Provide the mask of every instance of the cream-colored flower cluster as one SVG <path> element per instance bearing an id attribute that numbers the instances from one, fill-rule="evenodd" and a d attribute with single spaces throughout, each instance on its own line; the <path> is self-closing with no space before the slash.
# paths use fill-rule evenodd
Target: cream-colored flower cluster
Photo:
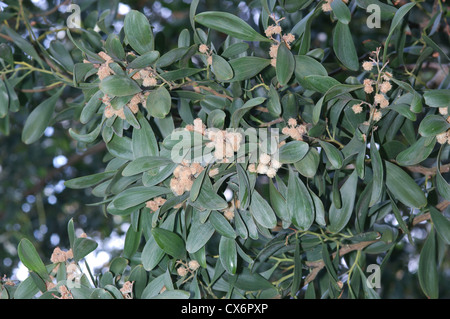
<path id="1" fill-rule="evenodd" d="M 132 293 L 133 291 L 133 287 L 134 281 L 130 282 L 131 281 L 125 281 L 120 291 L 122 295 L 125 299 L 132 299 L 133 297 Z"/>
<path id="2" fill-rule="evenodd" d="M 322 11 L 325 12 L 331 12 L 332 10 L 331 3 L 334 1 L 332 0 L 325 0 L 325 2 L 326 3 L 322 4 Z M 346 5 L 348 2 L 348 0 L 343 0 L 343 1 Z"/>
<path id="3" fill-rule="evenodd" d="M 111 118 L 109 117 L 117 116 L 122 119 L 125 119 L 125 115 L 123 107 L 117 110 L 113 108 L 111 104 L 111 100 L 108 95 L 105 94 L 102 99 L 102 103 L 105 104 L 104 114 L 106 118 Z M 134 95 L 131 99 L 125 106 L 131 110 L 134 115 L 139 111 L 139 103 L 146 107 L 146 100 L 149 92 L 143 93 L 141 92 Z"/>
<path id="4" fill-rule="evenodd" d="M 436 139 L 439 144 L 446 144 L 446 143 L 450 144 L 450 129 L 445 132 L 441 133 L 436 136 Z M 448 113 L 448 108 L 446 107 L 442 107 L 440 108 L 439 109 L 439 113 L 445 117 L 446 117 L 447 122 L 450 123 L 450 117 Z"/>
<path id="5" fill-rule="evenodd" d="M 135 71 L 136 70 L 130 69 L 129 72 L 130 74 L 134 72 L 135 72 L 132 76 L 131 77 L 132 79 L 137 80 L 142 80 L 142 85 L 145 87 L 153 87 L 157 85 L 158 84 L 157 77 L 157 76 L 154 70 L 150 67 L 146 67 L 136 72 Z"/>
<path id="6" fill-rule="evenodd" d="M 249 172 L 254 173 L 263 174 L 261 175 L 266 175 L 270 178 L 274 178 L 276 175 L 278 170 L 282 165 L 280 162 L 271 155 L 266 153 L 262 153 L 259 157 L 258 162 L 258 164 L 253 163 L 249 164 L 248 168 Z"/>
<path id="7" fill-rule="evenodd" d="M 372 72 L 376 66 L 376 80 L 374 80 L 367 78 L 363 81 L 364 92 L 367 94 L 374 94 L 373 99 L 374 100 L 373 104 L 362 102 L 358 104 L 354 104 L 352 107 L 353 112 L 356 114 L 363 112 L 363 105 L 368 105 L 371 110 L 371 119 L 376 122 L 383 118 L 380 109 L 386 109 L 390 104 L 389 99 L 386 94 L 393 88 L 390 82 L 392 78 L 392 74 L 385 70 L 387 63 L 380 67 L 380 61 L 379 59 L 380 47 L 371 53 L 374 57 L 369 58 L 370 61 L 365 61 L 362 63 L 362 67 L 366 72 Z"/>
<path id="8" fill-rule="evenodd" d="M 290 33 L 286 34 L 282 34 L 282 29 L 279 23 L 285 18 L 277 19 L 273 16 L 275 15 L 270 15 L 275 24 L 269 25 L 265 31 L 265 36 L 274 41 L 269 50 L 269 55 L 271 58 L 271 65 L 276 67 L 276 63 L 277 59 L 278 49 L 281 43 L 283 41 L 290 50 L 291 46 L 291 43 L 295 41 L 295 36 Z"/>
<path id="9" fill-rule="evenodd" d="M 303 141 L 303 136 L 307 134 L 307 129 L 306 125 L 302 124 L 298 124 L 297 120 L 291 117 L 288 121 L 288 126 L 287 126 L 282 129 L 282 133 L 289 136 L 294 140 Z"/>
<path id="10" fill-rule="evenodd" d="M 207 128 L 200 118 L 194 120 L 193 124 L 186 125 L 185 129 L 189 131 L 195 132 L 202 135 L 211 141 L 206 144 L 207 147 L 214 149 L 213 155 L 217 163 L 229 163 L 234 157 L 235 153 L 239 151 L 240 147 L 243 137 L 241 133 L 227 130 L 219 130 L 215 128 Z M 214 175 L 214 171 L 210 173 Z"/>
<path id="11" fill-rule="evenodd" d="M 184 277 L 185 276 L 189 273 L 192 273 L 196 271 L 200 266 L 200 264 L 195 260 L 190 260 L 187 264 L 182 262 L 183 261 L 177 261 L 177 263 L 181 264 L 181 266 L 177 268 L 177 272 L 180 277 Z"/>
<path id="12" fill-rule="evenodd" d="M 199 52 L 206 55 L 206 60 L 208 65 L 212 65 L 212 50 L 205 44 L 200 44 L 199 47 Z"/>
<path id="13" fill-rule="evenodd" d="M 159 196 L 160 197 L 157 197 L 152 200 L 146 202 L 146 207 L 150 209 L 152 212 L 156 212 L 166 201 L 167 200 L 163 198 Z"/>
<path id="14" fill-rule="evenodd" d="M 181 164 L 176 167 L 173 173 L 173 176 L 170 182 L 170 187 L 173 193 L 179 196 L 183 194 L 187 191 L 190 191 L 192 187 L 194 181 L 198 176 L 204 169 L 202 165 L 196 162 L 190 163 L 184 160 Z"/>

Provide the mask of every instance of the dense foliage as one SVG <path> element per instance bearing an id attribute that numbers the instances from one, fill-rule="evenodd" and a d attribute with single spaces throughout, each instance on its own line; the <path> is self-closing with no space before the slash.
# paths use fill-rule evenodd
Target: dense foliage
<path id="1" fill-rule="evenodd" d="M 450 223 L 446 215 L 450 201 L 450 186 L 447 181 L 450 135 L 450 98 L 448 5 L 440 1 L 386 3 L 375 0 L 293 0 L 262 0 L 249 3 L 246 18 L 221 10 L 209 10 L 198 0 L 182 5 L 187 23 L 159 37 L 145 10 L 130 10 L 123 18 L 118 13 L 118 1 L 80 1 L 66 13 L 69 0 L 46 12 L 36 13 L 27 1 L 9 1 L 0 15 L 0 130 L 6 142 L 22 116 L 21 141 L 7 146 L 10 153 L 18 143 L 32 148 L 47 135 L 49 127 L 60 125 L 70 136 L 61 136 L 62 143 L 76 142 L 76 149 L 105 153 L 92 164 L 84 163 L 75 177 L 63 183 L 75 197 L 88 188 L 95 202 L 80 202 L 75 209 L 102 212 L 101 219 L 118 216 L 121 223 L 127 223 L 124 246 L 102 274 L 92 271 L 83 259 L 98 247 L 98 242 L 88 234 L 76 232 L 77 218 L 66 218 L 68 242 L 50 252 L 37 249 L 30 236 L 23 237 L 18 245 L 16 253 L 31 275 L 19 285 L 3 277 L 1 298 L 274 298 L 379 298 L 378 292 L 399 289 L 388 282 L 408 276 L 399 271 L 390 272 L 394 263 L 404 269 L 410 260 L 398 254 L 414 246 L 420 253 L 415 281 L 426 298 L 448 297 L 447 285 L 439 281 L 449 263 Z M 369 19 L 379 19 L 379 27 L 369 28 Z M 414 232 L 418 228 L 427 234 L 420 239 Z M 64 26 L 56 17 L 67 16 Z"/>

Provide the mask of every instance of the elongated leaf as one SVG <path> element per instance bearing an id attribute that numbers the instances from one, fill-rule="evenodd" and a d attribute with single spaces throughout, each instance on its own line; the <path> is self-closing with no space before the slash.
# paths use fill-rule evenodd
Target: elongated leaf
<path id="1" fill-rule="evenodd" d="M 287 208 L 288 212 L 293 224 L 297 227 L 302 230 L 308 230 L 314 221 L 315 214 L 314 213 L 314 204 L 312 199 L 308 190 L 302 181 L 291 168 L 289 171 L 289 177 L 286 201 L 287 203 Z"/>
<path id="2" fill-rule="evenodd" d="M 234 128 L 238 128 L 239 126 L 240 121 L 244 115 L 248 112 L 254 107 L 261 104 L 265 101 L 265 98 L 261 97 L 257 97 L 249 100 L 241 107 L 234 111 L 231 118 L 231 123 Z"/>
<path id="3" fill-rule="evenodd" d="M 32 243 L 28 239 L 24 238 L 19 242 L 18 249 L 18 255 L 23 264 L 31 271 L 37 273 L 42 279 L 46 280 L 48 277 L 48 273 L 46 268 L 44 264 Z"/>
<path id="4" fill-rule="evenodd" d="M 348 24 L 349 23 L 351 19 L 351 15 L 350 10 L 345 3 L 341 0 L 333 0 L 331 3 L 331 7 L 333 12 L 339 21 L 340 22 L 344 24 Z"/>
<path id="5" fill-rule="evenodd" d="M 219 258 L 222 265 L 227 272 L 232 275 L 236 274 L 237 264 L 237 252 L 235 240 L 222 236 L 219 243 Z"/>
<path id="6" fill-rule="evenodd" d="M 229 81 L 240 81 L 249 79 L 257 75 L 265 68 L 271 63 L 269 59 L 259 58 L 261 57 L 246 56 L 248 57 L 242 57 L 231 60 L 229 63 L 232 68 L 234 73 L 234 77 Z"/>
<path id="7" fill-rule="evenodd" d="M 272 208 L 262 196 L 256 191 L 253 191 L 250 206 L 250 213 L 261 226 L 268 228 L 272 228 L 276 226 L 276 216 Z"/>
<path id="8" fill-rule="evenodd" d="M 416 183 L 408 174 L 395 164 L 385 161 L 386 173 L 386 187 L 390 190 L 394 197 L 407 206 L 415 208 L 419 208 L 423 207 L 427 204 L 427 200 L 422 190 Z"/>
<path id="9" fill-rule="evenodd" d="M 30 144 L 38 140 L 43 134 L 49 123 L 51 119 L 57 102 L 62 92 L 63 88 L 61 88 L 53 95 L 41 103 L 31 112 L 26 121 L 22 133 L 22 141 L 26 144 Z"/>
<path id="10" fill-rule="evenodd" d="M 357 54 L 350 30 L 349 25 L 338 21 L 333 31 L 333 49 L 337 57 L 342 64 L 349 69 L 355 71 L 359 69 L 359 63 Z"/>
<path id="11" fill-rule="evenodd" d="M 216 211 L 212 211 L 209 219 L 212 225 L 218 233 L 225 237 L 233 239 L 236 238 L 236 234 L 233 228 L 230 223 L 223 215 Z"/>
<path id="12" fill-rule="evenodd" d="M 160 55 L 159 51 L 149 51 L 135 59 L 127 65 L 127 68 L 134 69 L 140 69 L 151 66 L 152 64 L 156 62 Z"/>
<path id="13" fill-rule="evenodd" d="M 444 147 L 441 147 L 438 154 L 437 161 L 436 183 L 436 186 L 440 195 L 447 200 L 450 200 L 450 187 L 449 183 L 445 180 L 441 173 L 441 162 L 440 160 L 442 151 Z"/>
<path id="14" fill-rule="evenodd" d="M 198 14 L 194 17 L 195 21 L 207 27 L 224 33 L 236 38 L 248 41 L 255 41 L 270 42 L 270 39 L 263 36 L 254 30 L 254 29 L 241 19 L 229 13 L 221 12 L 210 11 Z"/>
<path id="15" fill-rule="evenodd" d="M 437 270 L 436 253 L 436 241 L 434 228 L 432 228 L 429 234 L 421 251 L 419 260 L 418 273 L 420 285 L 424 293 L 428 298 L 433 299 L 437 299 L 439 295 L 439 279 Z"/>
<path id="16" fill-rule="evenodd" d="M 9 103 L 9 97 L 6 85 L 4 81 L 0 79 L 0 118 L 4 118 L 8 113 Z"/>
<path id="17" fill-rule="evenodd" d="M 311 147 L 303 158 L 297 162 L 293 163 L 298 172 L 302 175 L 309 178 L 313 178 L 316 174 L 317 170 L 320 160 L 320 156 L 316 148 Z"/>
<path id="18" fill-rule="evenodd" d="M 126 190 L 122 192 L 114 198 L 113 202 L 112 202 L 117 209 L 127 209 L 141 204 L 155 197 L 170 193 L 171 193 L 170 189 L 164 187 L 156 186 L 150 187 L 140 186 L 136 186 L 138 187 L 133 187 Z"/>
<path id="19" fill-rule="evenodd" d="M 132 176 L 155 168 L 159 168 L 167 165 L 171 163 L 170 160 L 164 157 L 152 156 L 144 156 L 136 159 L 131 162 L 126 166 L 122 172 L 122 176 Z"/>
<path id="20" fill-rule="evenodd" d="M 276 188 L 272 179 L 269 182 L 269 188 L 270 202 L 273 209 L 278 217 L 284 221 L 289 222 L 290 222 L 290 217 L 289 213 L 287 209 L 287 205 L 286 200 Z"/>
<path id="21" fill-rule="evenodd" d="M 445 242 L 448 245 L 450 245 L 450 221 L 443 215 L 444 214 L 433 207 L 430 207 L 430 215 L 437 232 Z"/>
<path id="22" fill-rule="evenodd" d="M 233 74 L 234 76 L 233 70 L 230 65 L 225 59 L 218 55 L 213 54 L 212 59 L 212 64 L 213 72 L 215 75 L 218 81 L 227 81 L 233 78 Z"/>
<path id="23" fill-rule="evenodd" d="M 147 241 L 143 249 L 141 256 L 143 266 L 145 270 L 150 271 L 154 269 L 159 263 L 164 256 L 164 251 L 156 242 L 153 236 L 151 236 Z"/>
<path id="24" fill-rule="evenodd" d="M 194 221 L 191 226 L 191 228 L 186 241 L 186 250 L 190 253 L 194 253 L 196 252 L 205 245 L 206 245 L 209 240 L 215 231 L 214 227 L 213 227 L 209 221 L 202 223 L 198 221 Z"/>
<path id="25" fill-rule="evenodd" d="M 138 84 L 133 80 L 127 76 L 119 75 L 110 75 L 101 81 L 99 86 L 101 91 L 111 97 L 118 96 L 126 96 L 133 95 L 140 92 L 141 90 Z"/>
<path id="26" fill-rule="evenodd" d="M 85 176 L 72 179 L 64 182 L 64 185 L 69 188 L 76 189 L 82 189 L 86 188 L 91 187 L 115 175 L 117 171 L 105 171 L 107 172 L 103 172 Z"/>
<path id="27" fill-rule="evenodd" d="M 334 233 L 338 233 L 346 226 L 352 215 L 355 202 L 356 191 L 358 182 L 358 177 L 356 169 L 348 178 L 341 188 L 340 190 L 342 201 L 342 205 L 341 209 L 337 209 L 332 202 L 329 212 L 329 221 L 330 223 L 329 230 Z"/>
<path id="28" fill-rule="evenodd" d="M 444 107 L 448 107 L 449 104 L 450 106 L 450 90 L 448 89 L 436 89 L 438 90 L 434 90 L 426 91 L 423 96 L 427 105 L 431 107 L 438 107 L 436 108 Z"/>
<path id="29" fill-rule="evenodd" d="M 287 85 L 293 74 L 295 69 L 295 60 L 293 55 L 284 42 L 279 45 L 277 53 L 276 72 L 277 80 L 281 86 Z"/>
<path id="30" fill-rule="evenodd" d="M 97 248 L 98 244 L 93 240 L 88 238 L 84 238 L 80 237 L 81 238 L 75 238 L 73 246 L 73 253 L 74 259 L 77 263 L 79 261 Z"/>
<path id="31" fill-rule="evenodd" d="M 329 161 L 334 168 L 339 169 L 342 167 L 343 163 L 343 156 L 341 152 L 333 145 L 327 142 L 321 141 L 319 141 L 319 143 L 325 152 L 326 155 Z"/>
<path id="32" fill-rule="evenodd" d="M 383 163 L 380 154 L 374 141 L 374 137 L 372 133 L 370 145 L 370 154 L 373 174 L 372 191 L 371 200 L 370 198 L 369 207 L 371 207 L 378 202 L 381 198 L 382 193 L 384 184 L 384 172 Z"/>
<path id="33" fill-rule="evenodd" d="M 165 229 L 161 228 L 153 228 L 152 231 L 155 240 L 160 248 L 164 250 L 166 253 L 175 258 L 182 258 L 185 254 L 185 245 L 181 237 L 177 234 Z"/>
<path id="34" fill-rule="evenodd" d="M 124 31 L 128 42 L 134 50 L 135 50 L 141 55 L 143 55 L 150 51 L 154 50 L 154 39 L 152 30 L 148 20 L 143 13 L 135 10 L 131 10 L 126 16 L 124 22 Z"/>
<path id="35" fill-rule="evenodd" d="M 420 137 L 415 143 L 405 150 L 398 154 L 396 160 L 399 165 L 405 166 L 409 166 L 418 164 L 427 159 L 433 150 L 437 140 L 433 137 L 424 138 L 426 137 Z"/>
<path id="36" fill-rule="evenodd" d="M 419 126 L 419 134 L 425 137 L 434 136 L 435 136 L 446 131 L 450 128 L 450 123 L 448 123 L 444 117 L 440 115 L 427 115 L 421 122 Z"/>

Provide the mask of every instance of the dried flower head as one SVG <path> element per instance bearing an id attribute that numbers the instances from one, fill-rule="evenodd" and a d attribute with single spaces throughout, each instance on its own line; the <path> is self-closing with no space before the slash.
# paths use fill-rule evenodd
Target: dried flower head
<path id="1" fill-rule="evenodd" d="M 360 104 L 354 104 L 352 107 L 353 112 L 356 114 L 358 114 L 362 112 L 363 111 L 362 104 L 363 103 L 358 103 Z"/>
<path id="2" fill-rule="evenodd" d="M 365 71 L 371 71 L 373 68 L 373 62 L 368 61 L 364 61 L 366 62 L 363 62 L 362 66 Z"/>
<path id="3" fill-rule="evenodd" d="M 200 266 L 200 265 L 196 260 L 193 260 L 189 261 L 188 265 L 189 269 L 193 270 L 191 271 L 196 271 Z"/>

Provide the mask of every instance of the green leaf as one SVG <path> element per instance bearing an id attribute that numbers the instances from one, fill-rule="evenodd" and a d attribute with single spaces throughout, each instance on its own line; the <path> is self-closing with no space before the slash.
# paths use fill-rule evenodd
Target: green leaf
<path id="1" fill-rule="evenodd" d="M 321 63 L 315 59 L 309 56 L 305 55 L 297 55 L 294 57 L 295 61 L 295 76 L 297 80 L 303 86 L 308 89 L 315 89 L 314 86 L 310 86 L 308 81 L 305 81 L 305 77 L 312 75 L 324 76 L 328 76 L 328 73 Z"/>
<path id="2" fill-rule="evenodd" d="M 71 128 L 69 128 L 69 133 L 72 138 L 82 143 L 84 143 L 88 144 L 92 143 L 96 140 L 100 133 L 102 128 L 102 124 L 98 124 L 94 129 L 93 131 L 86 134 L 81 134 L 76 132 Z"/>
<path id="3" fill-rule="evenodd" d="M 409 166 L 418 164 L 427 159 L 433 150 L 437 140 L 433 137 L 420 137 L 417 141 L 408 148 L 398 154 L 396 158 L 397 163 L 402 166 Z"/>
<path id="4" fill-rule="evenodd" d="M 333 31 L 333 49 L 337 57 L 342 64 L 347 68 L 356 72 L 359 68 L 359 62 L 356 50 L 348 24 L 345 24 L 340 21 L 338 21 Z"/>
<path id="5" fill-rule="evenodd" d="M 150 271 L 154 269 L 159 263 L 164 256 L 164 250 L 160 248 L 160 247 L 155 240 L 153 236 L 150 236 L 150 238 L 148 238 L 141 255 L 142 263 L 145 270 Z"/>
<path id="6" fill-rule="evenodd" d="M 321 93 L 324 94 L 332 87 L 336 85 L 340 84 L 340 82 L 332 77 L 328 76 L 316 75 L 308 75 L 303 78 L 303 85 L 307 88 Z"/>
<path id="7" fill-rule="evenodd" d="M 269 289 L 275 287 L 268 280 L 258 273 L 252 272 L 247 268 L 244 268 L 240 273 L 235 276 L 237 276 L 236 280 L 232 279 L 236 288 L 241 289 L 245 291 L 255 291 Z"/>
<path id="8" fill-rule="evenodd" d="M 332 12 L 334 13 L 336 17 L 339 21 L 340 22 L 344 24 L 348 24 L 350 22 L 351 18 L 351 14 L 349 9 L 345 3 L 341 0 L 333 0 L 331 3 Z"/>
<path id="9" fill-rule="evenodd" d="M 253 191 L 250 206 L 250 213 L 261 226 L 271 229 L 275 227 L 277 222 L 275 213 L 272 208 L 267 202 L 257 191 Z"/>
<path id="10" fill-rule="evenodd" d="M 265 68 L 271 63 L 270 59 L 266 59 L 258 57 L 246 56 L 247 57 L 242 57 L 231 60 L 229 63 L 232 68 L 234 72 L 234 77 L 229 81 L 241 81 L 249 79 L 257 75 Z"/>
<path id="11" fill-rule="evenodd" d="M 45 65 L 34 47 L 26 40 L 20 35 L 10 28 L 5 25 L 4 24 L 3 28 L 9 36 L 13 39 L 13 43 L 18 46 L 21 50 L 22 51 L 27 54 L 35 60 L 43 67 Z"/>
<path id="12" fill-rule="evenodd" d="M 270 113 L 276 116 L 280 115 L 282 111 L 279 94 L 278 93 L 274 86 L 271 83 L 270 88 L 268 94 L 268 100 L 267 107 Z"/>
<path id="13" fill-rule="evenodd" d="M 153 228 L 152 233 L 156 242 L 160 248 L 164 250 L 167 254 L 175 258 L 179 259 L 183 259 L 185 252 L 185 245 L 183 239 L 177 234 L 168 230 L 161 228 Z"/>
<path id="14" fill-rule="evenodd" d="M 135 59 L 127 65 L 127 68 L 132 69 L 142 69 L 146 67 L 148 67 L 155 63 L 160 56 L 160 55 L 159 51 L 149 51 Z"/>
<path id="15" fill-rule="evenodd" d="M 239 190 L 238 197 L 240 204 L 240 209 L 246 210 L 250 202 L 251 196 L 251 192 L 249 179 L 244 169 L 240 163 L 237 163 L 236 166 L 237 173 L 239 184 Z"/>
<path id="16" fill-rule="evenodd" d="M 343 157 L 342 152 L 338 150 L 335 146 L 327 142 L 326 142 L 319 140 L 319 143 L 325 152 L 326 155 L 329 161 L 334 168 L 339 169 L 342 167 L 344 158 Z"/>
<path id="17" fill-rule="evenodd" d="M 355 169 L 343 185 L 340 190 L 342 201 L 342 207 L 338 210 L 332 202 L 329 212 L 329 220 L 330 224 L 329 229 L 332 233 L 337 233 L 341 231 L 347 224 L 353 212 L 358 181 L 358 175 Z"/>
<path id="18" fill-rule="evenodd" d="M 244 42 L 237 42 L 239 43 L 235 43 L 227 47 L 222 53 L 222 57 L 227 58 L 231 58 L 236 56 L 247 51 L 249 47 L 248 43 Z"/>
<path id="19" fill-rule="evenodd" d="M 108 152 L 115 157 L 122 158 L 120 159 L 130 160 L 134 159 L 132 147 L 132 142 L 130 138 L 126 137 L 125 136 L 121 137 L 115 134 L 114 134 L 111 140 L 106 144 Z"/>
<path id="20" fill-rule="evenodd" d="M 395 198 L 407 206 L 415 208 L 419 208 L 423 207 L 427 204 L 427 200 L 422 190 L 410 176 L 398 166 L 385 160 L 386 174 L 386 186 L 391 192 Z"/>
<path id="21" fill-rule="evenodd" d="M 77 263 L 78 262 L 83 258 L 96 249 L 98 245 L 94 240 L 86 238 L 80 238 L 75 238 L 73 246 L 73 253 L 74 259 Z"/>
<path id="22" fill-rule="evenodd" d="M 136 50 L 141 56 L 148 52 L 154 50 L 154 39 L 150 24 L 148 20 L 144 14 L 135 10 L 131 10 L 126 16 L 124 20 L 124 31 L 128 42 L 134 50 Z"/>
<path id="23" fill-rule="evenodd" d="M 38 140 L 42 136 L 50 121 L 52 117 L 57 102 L 64 88 L 61 88 L 53 95 L 38 105 L 29 115 L 25 123 L 22 133 L 22 141 L 26 144 L 30 144 Z"/>
<path id="24" fill-rule="evenodd" d="M 392 20 L 388 35 L 385 42 L 384 46 L 383 57 L 383 64 L 386 62 L 387 52 L 389 45 L 390 40 L 395 30 L 400 24 L 402 21 L 404 17 L 415 4 L 416 3 L 412 2 L 404 5 L 399 8 L 395 14 L 393 19 Z"/>
<path id="25" fill-rule="evenodd" d="M 229 274 L 233 275 L 236 273 L 237 265 L 237 252 L 235 240 L 225 237 L 221 236 L 219 244 L 219 258 L 222 265 Z"/>
<path id="26" fill-rule="evenodd" d="M 440 115 L 427 115 L 421 122 L 419 126 L 419 131 L 418 129 L 419 134 L 425 137 L 434 136 L 435 136 L 446 131 L 450 128 L 450 123 L 448 123 L 444 117 Z"/>
<path id="27" fill-rule="evenodd" d="M 234 239 L 236 238 L 236 234 L 233 228 L 230 223 L 223 215 L 216 211 L 212 211 L 209 218 L 211 224 L 219 234 L 228 238 Z"/>
<path id="28" fill-rule="evenodd" d="M 439 278 L 437 270 L 436 253 L 436 241 L 434 228 L 432 228 L 422 248 L 420 255 L 418 269 L 419 282 L 423 292 L 428 298 L 433 299 L 437 299 L 439 295 Z"/>
<path id="29" fill-rule="evenodd" d="M 4 81 L 0 79 L 0 118 L 4 118 L 8 113 L 9 99 L 9 97 L 6 85 Z"/>
<path id="30" fill-rule="evenodd" d="M 195 202 L 192 202 L 192 205 L 201 211 L 206 210 L 221 210 L 227 208 L 228 204 L 225 199 L 218 195 L 214 189 L 212 185 L 211 181 L 209 177 L 205 176 L 200 192 Z"/>
<path id="31" fill-rule="evenodd" d="M 72 179 L 64 182 L 64 185 L 69 188 L 76 189 L 82 189 L 94 186 L 107 179 L 115 175 L 117 171 L 105 171 L 107 172 L 103 172 L 85 176 Z"/>
<path id="32" fill-rule="evenodd" d="M 375 204 L 380 201 L 382 194 L 384 183 L 384 172 L 383 163 L 380 154 L 374 141 L 374 134 L 372 134 L 370 144 L 370 155 L 373 173 L 372 192 L 371 198 L 369 203 L 369 207 L 371 207 Z"/>
<path id="33" fill-rule="evenodd" d="M 139 85 L 132 79 L 127 76 L 119 75 L 110 75 L 102 80 L 99 85 L 100 90 L 104 93 L 111 97 L 120 96 L 127 96 L 136 94 L 141 92 Z"/>
<path id="34" fill-rule="evenodd" d="M 270 179 L 269 184 L 269 193 L 270 203 L 274 211 L 279 218 L 286 222 L 290 222 L 290 217 L 289 213 L 287 209 L 287 205 L 286 200 L 276 188 L 272 179 Z"/>
<path id="35" fill-rule="evenodd" d="M 316 174 L 320 160 L 320 155 L 316 149 L 312 147 L 311 147 L 303 158 L 297 162 L 293 163 L 298 172 L 302 175 L 309 178 L 313 178 Z"/>
<path id="36" fill-rule="evenodd" d="M 444 216 L 442 212 L 439 211 L 433 207 L 430 207 L 429 211 L 430 213 L 431 219 L 435 228 L 437 232 L 445 242 L 448 245 L 450 245 L 450 221 Z"/>
<path id="37" fill-rule="evenodd" d="M 293 74 L 295 69 L 295 60 L 293 55 L 284 42 L 279 45 L 277 53 L 276 66 L 276 73 L 277 79 L 280 85 L 283 86 L 287 85 Z"/>
<path id="38" fill-rule="evenodd" d="M 165 118 L 170 111 L 171 107 L 171 98 L 170 94 L 164 86 L 160 86 L 157 90 L 151 92 L 148 96 L 146 104 L 148 109 L 151 116 L 158 118 Z"/>
<path id="39" fill-rule="evenodd" d="M 440 159 L 442 151 L 444 147 L 441 147 L 438 154 L 437 159 L 437 163 L 436 182 L 436 186 L 439 193 L 445 199 L 450 201 L 450 187 L 449 183 L 445 180 L 441 173 L 441 163 Z"/>
<path id="40" fill-rule="evenodd" d="M 101 97 L 102 98 L 104 94 L 103 92 L 99 90 L 93 95 L 92 96 L 83 108 L 83 109 L 80 115 L 80 121 L 83 125 L 84 124 L 88 123 L 97 112 L 102 103 Z"/>
<path id="41" fill-rule="evenodd" d="M 230 13 L 224 12 L 208 11 L 210 12 L 203 12 L 195 16 L 194 20 L 199 23 L 211 29 L 213 29 L 229 35 L 236 38 L 248 41 L 255 41 L 270 42 L 271 40 L 265 37 L 257 32 L 250 26 L 240 18 Z"/>
<path id="42" fill-rule="evenodd" d="M 287 194 L 286 199 L 288 212 L 293 224 L 297 227 L 302 230 L 308 230 L 311 226 L 314 221 L 314 204 L 312 199 L 308 190 L 302 181 L 292 169 L 291 167 L 289 170 L 289 176 Z"/>
<path id="43" fill-rule="evenodd" d="M 155 197 L 171 193 L 171 190 L 165 187 L 156 186 L 150 187 L 140 186 L 136 186 L 138 187 L 133 187 L 126 190 L 117 195 L 112 202 L 115 207 L 122 210 L 126 209 L 142 204 L 147 201 Z"/>
<path id="44" fill-rule="evenodd" d="M 132 176 L 153 169 L 168 165 L 172 162 L 170 160 L 164 157 L 154 156 L 144 156 L 136 159 L 131 162 L 126 166 L 122 172 L 122 176 Z"/>
<path id="45" fill-rule="evenodd" d="M 309 150 L 309 146 L 307 143 L 300 141 L 292 141 L 282 145 L 279 149 L 279 161 L 282 163 L 287 164 L 291 164 L 300 161 L 307 154 Z"/>
<path id="46" fill-rule="evenodd" d="M 132 145 L 134 157 L 137 158 L 145 156 L 158 156 L 159 152 L 158 148 L 158 144 L 154 133 L 149 123 L 145 118 L 142 113 L 139 112 L 137 115 L 137 119 L 139 123 L 141 128 L 133 130 L 132 141 Z"/>
<path id="47" fill-rule="evenodd" d="M 29 270 L 38 274 L 42 279 L 46 280 L 48 277 L 48 273 L 46 268 L 38 253 L 32 243 L 28 239 L 24 238 L 19 242 L 17 253 L 21 261 Z"/>
<path id="48" fill-rule="evenodd" d="M 190 295 L 191 294 L 187 291 L 179 290 L 167 290 L 162 293 L 152 298 L 153 299 L 189 299 Z"/>
<path id="49" fill-rule="evenodd" d="M 142 231 L 135 231 L 131 225 L 128 229 L 125 237 L 125 241 L 123 251 L 123 256 L 128 259 L 131 259 L 136 252 L 140 244 L 142 233 Z"/>
<path id="50" fill-rule="evenodd" d="M 438 107 L 436 108 L 444 107 L 448 107 L 449 104 L 450 106 L 450 90 L 448 89 L 436 89 L 434 90 L 426 91 L 423 96 L 426 104 L 431 107 Z"/>
<path id="51" fill-rule="evenodd" d="M 233 74 L 233 70 L 230 65 L 225 59 L 218 55 L 214 54 L 212 56 L 212 71 L 215 75 L 217 80 L 222 82 L 223 81 L 227 81 L 233 78 L 234 72 Z"/>
<path id="52" fill-rule="evenodd" d="M 190 253 L 195 253 L 200 249 L 207 244 L 213 234 L 214 234 L 215 230 L 209 221 L 202 223 L 198 220 L 195 220 L 192 224 L 186 242 L 186 250 Z"/>

